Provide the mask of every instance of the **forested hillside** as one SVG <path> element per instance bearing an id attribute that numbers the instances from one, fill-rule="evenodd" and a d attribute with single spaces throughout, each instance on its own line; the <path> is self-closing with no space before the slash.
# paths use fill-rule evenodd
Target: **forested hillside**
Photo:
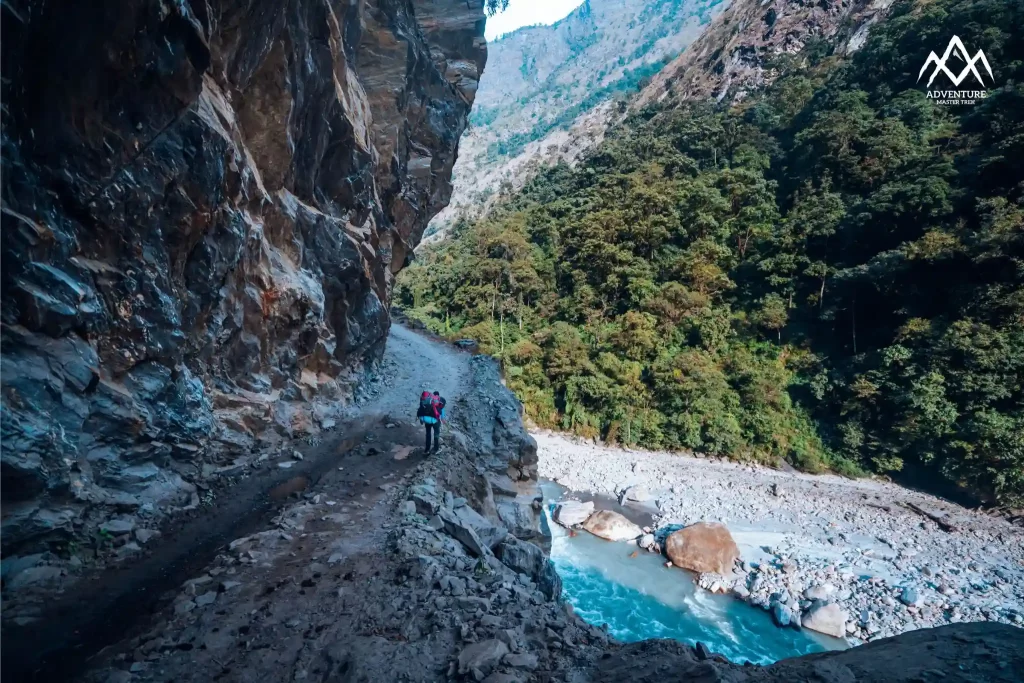
<path id="1" fill-rule="evenodd" d="M 398 303 L 441 334 L 473 337 L 505 362 L 506 375 L 535 422 L 617 442 L 663 448 L 686 448 L 743 459 L 785 459 L 806 470 L 903 472 L 916 477 L 940 475 L 985 499 L 1012 504 L 1024 500 L 1024 90 L 1023 2 L 992 0 L 901 2 L 852 58 L 840 57 L 821 45 L 799 62 L 783 55 L 773 66 L 782 73 L 769 90 L 729 110 L 702 103 L 671 110 L 645 110 L 622 125 L 576 170 L 562 166 L 543 172 L 486 220 L 456 225 L 455 238 L 419 258 L 400 280 Z M 940 53 L 955 34 L 973 51 L 983 48 L 996 76 L 987 98 L 972 106 L 939 106 L 916 79 L 931 50 Z"/>
<path id="2" fill-rule="evenodd" d="M 615 99 L 630 97 L 688 45 L 726 4 L 723 0 L 586 0 L 566 17 L 552 25 L 523 27 L 488 44 L 488 75 L 481 80 L 469 130 L 462 141 L 451 206 L 434 220 L 430 230 L 439 230 L 466 208 L 475 211 L 505 184 L 519 186 L 522 177 L 560 159 L 572 159 L 602 136 L 612 110 L 607 105 Z"/>

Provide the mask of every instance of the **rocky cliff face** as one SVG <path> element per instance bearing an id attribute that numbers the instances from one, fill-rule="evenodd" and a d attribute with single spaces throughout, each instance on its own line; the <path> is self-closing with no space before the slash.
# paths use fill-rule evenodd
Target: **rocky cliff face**
<path id="1" fill-rule="evenodd" d="M 819 45 L 843 54 L 855 51 L 865 42 L 870 27 L 884 17 L 893 0 L 823 0 L 819 2 L 804 0 L 735 0 L 686 51 L 663 69 L 639 95 L 634 105 L 640 107 L 656 103 L 673 107 L 684 101 L 714 98 L 718 101 L 737 101 L 753 90 L 767 86 L 779 75 L 773 60 L 781 56 L 799 54 L 810 46 Z"/>
<path id="2" fill-rule="evenodd" d="M 394 277 L 451 193 L 450 175 L 486 56 L 482 0 L 239 0 L 64 3 L 30 1 L 3 4 L 4 134 L 2 265 L 3 555 L 69 539 L 117 512 L 159 514 L 198 503 L 195 485 L 225 468 L 238 468 L 281 440 L 331 426 L 363 367 L 380 355 L 389 327 L 388 302 Z"/>

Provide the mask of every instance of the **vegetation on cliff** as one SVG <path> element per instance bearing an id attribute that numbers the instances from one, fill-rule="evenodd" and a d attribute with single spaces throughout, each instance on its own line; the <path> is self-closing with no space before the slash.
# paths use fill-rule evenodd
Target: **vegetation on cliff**
<path id="1" fill-rule="evenodd" d="M 471 128 L 461 141 L 451 206 L 432 222 L 430 232 L 447 229 L 463 209 L 475 214 L 498 189 L 510 184 L 519 187 L 524 167 L 550 166 L 560 159 L 576 159 L 580 147 L 588 147 L 591 134 L 601 129 L 613 110 L 602 105 L 630 97 L 691 42 L 723 7 L 721 0 L 587 0 L 561 20 L 551 25 L 525 26 L 488 44 L 487 77 L 481 81 L 471 118 Z"/>
<path id="2" fill-rule="evenodd" d="M 1013 28 L 1024 23 L 1024 3 L 989 0 L 941 0 L 924 4 L 902 3 L 849 60 L 829 55 L 773 65 L 784 73 L 768 91 L 731 110 L 702 105 L 668 111 L 645 111 L 622 126 L 577 169 L 562 166 L 545 171 L 483 221 L 458 224 L 454 237 L 408 269 L 399 284 L 397 303 L 440 333 L 475 338 L 504 361 L 508 378 L 535 422 L 621 443 L 663 448 L 687 448 L 744 459 L 785 459 L 807 470 L 935 473 L 990 499 L 1013 504 L 1024 499 L 1024 170 L 1024 37 Z M 930 51 L 941 52 L 954 34 L 972 50 L 983 49 L 997 76 L 987 98 L 966 106 L 937 106 L 915 80 Z"/>

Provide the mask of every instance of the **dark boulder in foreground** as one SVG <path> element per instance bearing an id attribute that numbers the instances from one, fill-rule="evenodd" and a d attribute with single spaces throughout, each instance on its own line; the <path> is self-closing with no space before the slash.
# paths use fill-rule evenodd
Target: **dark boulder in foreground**
<path id="1" fill-rule="evenodd" d="M 727 527 L 719 523 L 700 522 L 674 532 L 667 537 L 665 544 L 665 552 L 674 565 L 697 572 L 709 572 L 724 575 L 732 573 L 734 563 L 739 556 L 739 550 Z"/>
<path id="2" fill-rule="evenodd" d="M 750 667 L 699 660 L 694 649 L 674 641 L 650 640 L 624 645 L 601 662 L 588 680 L 594 683 L 617 683 L 624 680 L 633 683 L 713 683 L 718 681 L 736 683 L 814 681 L 821 683 L 918 683 L 925 681 L 988 683 L 1018 683 L 1024 667 L 1024 630 L 1006 625 L 991 623 L 969 623 L 914 631 L 846 650 L 814 654 L 783 660 L 767 667 Z"/>

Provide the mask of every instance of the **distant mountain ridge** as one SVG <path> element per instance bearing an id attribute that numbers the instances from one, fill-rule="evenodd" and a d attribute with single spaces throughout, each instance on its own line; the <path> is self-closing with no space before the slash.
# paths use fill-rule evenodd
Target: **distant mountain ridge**
<path id="1" fill-rule="evenodd" d="M 488 44 L 489 58 L 487 76 L 482 79 L 471 118 L 471 128 L 462 139 L 454 182 L 452 205 L 432 222 L 431 231 L 445 227 L 460 210 L 482 205 L 506 183 L 515 187 L 519 178 L 530 176 L 537 167 L 563 159 L 571 161 L 582 151 L 602 139 L 613 101 L 636 92 L 684 49 L 727 3 L 723 0 L 587 0 L 565 18 L 550 26 L 524 27 Z"/>

